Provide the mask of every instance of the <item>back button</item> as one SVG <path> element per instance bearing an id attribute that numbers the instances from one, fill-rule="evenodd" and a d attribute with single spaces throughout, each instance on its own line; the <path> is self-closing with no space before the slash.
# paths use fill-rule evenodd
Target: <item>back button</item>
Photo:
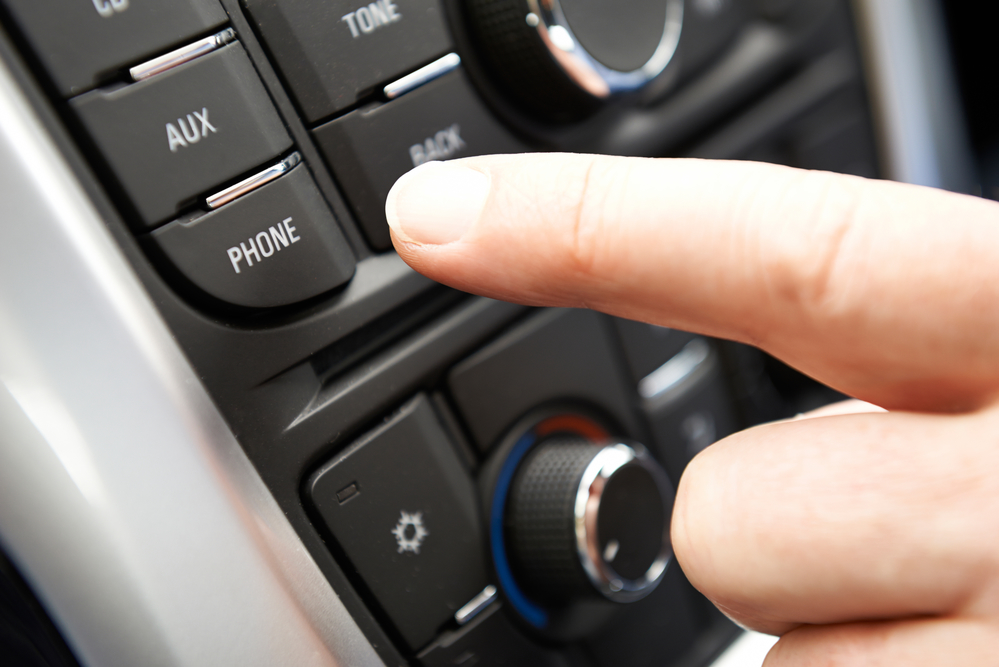
<path id="1" fill-rule="evenodd" d="M 380 251 L 392 246 L 384 210 L 386 198 L 394 182 L 406 172 L 426 162 L 494 153 L 522 152 L 528 149 L 494 119 L 477 96 L 462 70 L 458 69 L 389 102 L 353 111 L 316 129 L 314 135 L 344 190 L 372 246 Z"/>

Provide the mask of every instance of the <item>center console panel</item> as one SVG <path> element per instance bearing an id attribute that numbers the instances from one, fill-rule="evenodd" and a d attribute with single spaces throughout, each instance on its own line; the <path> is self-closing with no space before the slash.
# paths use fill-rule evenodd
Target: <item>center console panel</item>
<path id="1" fill-rule="evenodd" d="M 382 207 L 397 177 L 424 162 L 482 154 L 558 150 L 630 155 L 750 159 L 871 176 L 878 174 L 868 103 L 848 4 L 843 0 L 668 0 L 657 2 L 382 0 L 366 3 L 323 0 L 60 1 L 60 11 L 28 0 L 0 0 L 2 56 L 17 73 L 216 405 L 310 554 L 386 664 L 707 665 L 739 631 L 692 588 L 671 556 L 667 516 L 684 467 L 699 451 L 740 428 L 819 405 L 836 396 L 752 348 L 585 311 L 528 308 L 454 292 L 412 272 L 392 250 Z"/>

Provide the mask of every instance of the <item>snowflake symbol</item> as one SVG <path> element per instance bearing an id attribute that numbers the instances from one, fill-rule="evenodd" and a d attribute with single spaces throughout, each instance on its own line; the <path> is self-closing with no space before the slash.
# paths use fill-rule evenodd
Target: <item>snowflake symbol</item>
<path id="1" fill-rule="evenodd" d="M 418 554 L 423 541 L 429 534 L 423 523 L 422 511 L 412 514 L 402 511 L 400 517 L 399 521 L 391 532 L 395 536 L 398 546 L 398 553 L 403 553 L 408 551 Z M 407 532 L 411 533 L 407 538 Z"/>

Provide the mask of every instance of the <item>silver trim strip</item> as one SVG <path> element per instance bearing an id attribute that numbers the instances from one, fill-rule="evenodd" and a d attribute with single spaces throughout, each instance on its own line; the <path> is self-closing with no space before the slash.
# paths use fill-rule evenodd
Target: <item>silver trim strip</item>
<path id="1" fill-rule="evenodd" d="M 498 598 L 498 591 L 496 587 L 492 585 L 488 585 L 477 595 L 470 601 L 455 613 L 454 617 L 459 626 L 465 625 Z"/>
<path id="2" fill-rule="evenodd" d="M 210 209 L 217 209 L 247 194 L 287 173 L 301 162 L 301 157 L 298 152 L 294 152 L 288 157 L 280 162 L 221 191 L 206 198 L 206 203 Z"/>
<path id="3" fill-rule="evenodd" d="M 455 53 L 450 53 L 441 58 L 385 86 L 383 90 L 385 96 L 390 100 L 395 99 L 437 78 L 454 70 L 461 65 L 461 57 Z"/>
<path id="4" fill-rule="evenodd" d="M 138 82 L 149 78 L 209 53 L 235 40 L 237 35 L 231 27 L 216 34 L 192 43 L 139 65 L 130 68 L 129 73 L 134 82 Z"/>
<path id="5" fill-rule="evenodd" d="M 854 0 L 854 4 L 875 113 L 884 170 L 889 179 L 971 193 L 975 181 L 973 161 L 951 63 L 940 0 Z"/>
<path id="6" fill-rule="evenodd" d="M 373 666 L 383 664 L 305 548 L 210 399 L 88 197 L 4 63 L 0 64 L 0 296 L 0 542 L 41 600 L 83 665 L 148 665 L 161 666 L 232 665 Z"/>
<path id="7" fill-rule="evenodd" d="M 655 52 L 643 66 L 630 72 L 623 72 L 611 69 L 589 54 L 573 33 L 558 0 L 528 0 L 529 13 L 524 17 L 527 25 L 537 30 L 540 38 L 561 68 L 580 87 L 595 97 L 605 98 L 616 93 L 637 90 L 663 72 L 675 54 L 682 29 L 684 6 L 683 0 L 667 0 L 666 17 L 662 38 Z"/>
<path id="8" fill-rule="evenodd" d="M 638 392 L 645 400 L 656 400 L 682 384 L 696 373 L 708 361 L 711 354 L 711 348 L 707 342 L 698 338 L 687 343 L 681 351 L 660 367 L 641 380 L 638 385 Z"/>

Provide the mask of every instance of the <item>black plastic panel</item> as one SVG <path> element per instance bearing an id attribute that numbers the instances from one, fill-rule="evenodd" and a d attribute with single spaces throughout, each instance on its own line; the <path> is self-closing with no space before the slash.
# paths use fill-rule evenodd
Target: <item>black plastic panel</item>
<path id="1" fill-rule="evenodd" d="M 587 407 L 624 433 L 647 443 L 676 478 L 695 450 L 736 427 L 766 383 L 766 368 L 747 383 L 748 372 L 719 356 L 714 367 L 670 401 L 642 402 L 635 392 L 636 383 L 679 351 L 687 336 L 641 349 L 642 325 L 612 325 L 609 319 L 580 311 L 541 311 L 530 315 L 521 307 L 458 295 L 415 275 L 393 253 L 371 254 L 388 247 L 381 207 L 393 179 L 414 165 L 415 145 L 431 158 L 541 147 L 657 156 L 684 154 L 760 159 L 860 173 L 875 173 L 869 114 L 846 5 L 836 0 L 766 3 L 768 11 L 742 23 L 756 3 L 722 2 L 719 14 L 689 15 L 676 68 L 642 95 L 615 103 L 582 124 L 558 127 L 524 117 L 489 80 L 463 24 L 460 0 L 442 0 L 448 19 L 413 35 L 410 7 L 437 5 L 395 0 L 402 17 L 354 37 L 346 15 L 370 4 L 248 0 L 257 32 L 236 0 L 221 0 L 240 43 L 223 51 L 245 50 L 244 74 L 264 83 L 239 110 L 275 109 L 280 141 L 237 166 L 226 162 L 168 201 L 169 213 L 148 216 L 165 223 L 179 207 L 190 215 L 204 195 L 268 164 L 294 146 L 305 162 L 357 261 L 357 272 L 348 284 L 266 312 L 228 307 L 179 281 L 158 253 L 147 259 L 117 211 L 136 223 L 129 199 L 143 209 L 158 197 L 145 176 L 122 197 L 115 182 L 129 183 L 132 167 L 103 168 L 98 152 L 107 142 L 69 137 L 57 116 L 75 128 L 71 107 L 52 86 L 40 111 L 231 427 L 301 537 L 304 544 L 388 665 L 420 660 L 425 664 L 662 664 L 703 665 L 731 636 L 734 629 L 686 584 L 674 563 L 660 592 L 629 608 L 583 642 L 554 649 L 518 624 L 505 603 L 495 604 L 461 630 L 438 613 L 414 636 L 399 619 L 351 552 L 387 537 L 376 531 L 339 542 L 303 495 L 304 481 L 365 434 L 386 428 L 382 420 L 416 393 L 434 394 L 432 430 L 450 447 L 465 435 L 471 446 L 449 460 L 448 468 L 476 476 L 485 454 L 513 421 L 541 404 L 566 403 Z M 124 79 L 119 68 L 212 32 L 227 17 L 211 11 L 208 19 L 168 43 L 146 38 L 143 54 L 122 58 L 81 86 L 108 85 L 90 96 L 112 95 Z M 389 103 L 381 99 L 380 86 L 454 48 L 462 57 L 462 69 Z M 158 124 L 154 139 L 170 149 L 164 125 L 208 107 L 193 98 Z M 29 54 L 35 38 L 17 21 L 6 23 Z M 290 24 L 289 6 L 304 14 L 314 40 Z M 444 604 L 448 611 L 483 580 L 473 571 L 475 583 Z M 42 81 L 47 81 L 45 54 L 31 62 Z M 353 39 L 342 53 L 330 26 Z M 12 18 L 21 0 L 5 0 L 3 18 Z M 203 135 L 183 149 L 209 147 L 213 135 Z M 384 36 L 394 36 L 379 53 L 364 50 Z M 407 472 L 417 474 L 432 453 L 411 461 Z M 156 103 L 146 103 L 138 117 L 164 111 Z M 194 95 L 202 87 L 187 84 L 176 95 Z M 314 135 L 308 127 L 338 113 Z M 356 216 L 368 234 L 370 247 L 354 225 Z M 336 55 L 321 63 L 323 49 Z"/>
<path id="2" fill-rule="evenodd" d="M 539 667 L 566 667 L 585 664 L 579 658 L 538 644 L 525 637 L 506 616 L 500 604 L 494 604 L 467 626 L 459 630 L 445 633 L 432 645 L 420 654 L 420 663 L 426 667 L 450 667 L 468 665 L 479 667 L 492 667 L 528 665 Z"/>
<path id="3" fill-rule="evenodd" d="M 681 351 L 686 344 L 696 336 L 690 333 L 634 321 L 615 318 L 614 323 L 621 340 L 629 370 L 635 384 L 664 364 Z"/>
<path id="4" fill-rule="evenodd" d="M 622 370 L 616 363 L 614 348 L 601 317 L 589 311 L 571 310 L 547 310 L 465 360 L 450 373 L 449 386 L 453 397 L 469 427 L 476 445 L 483 451 L 488 450 L 515 420 L 539 405 L 556 402 L 573 402 L 598 406 L 609 413 L 625 430 L 625 435 L 641 431 L 628 397 L 634 394 L 624 379 Z"/>
<path id="5" fill-rule="evenodd" d="M 733 433 L 744 425 L 736 410 L 734 401 L 721 367 L 715 365 L 710 371 L 667 403 L 647 407 L 647 417 L 652 426 L 653 440 L 651 446 L 659 459 L 663 462 L 674 481 L 678 482 L 685 467 L 695 455 L 716 441 Z"/>

